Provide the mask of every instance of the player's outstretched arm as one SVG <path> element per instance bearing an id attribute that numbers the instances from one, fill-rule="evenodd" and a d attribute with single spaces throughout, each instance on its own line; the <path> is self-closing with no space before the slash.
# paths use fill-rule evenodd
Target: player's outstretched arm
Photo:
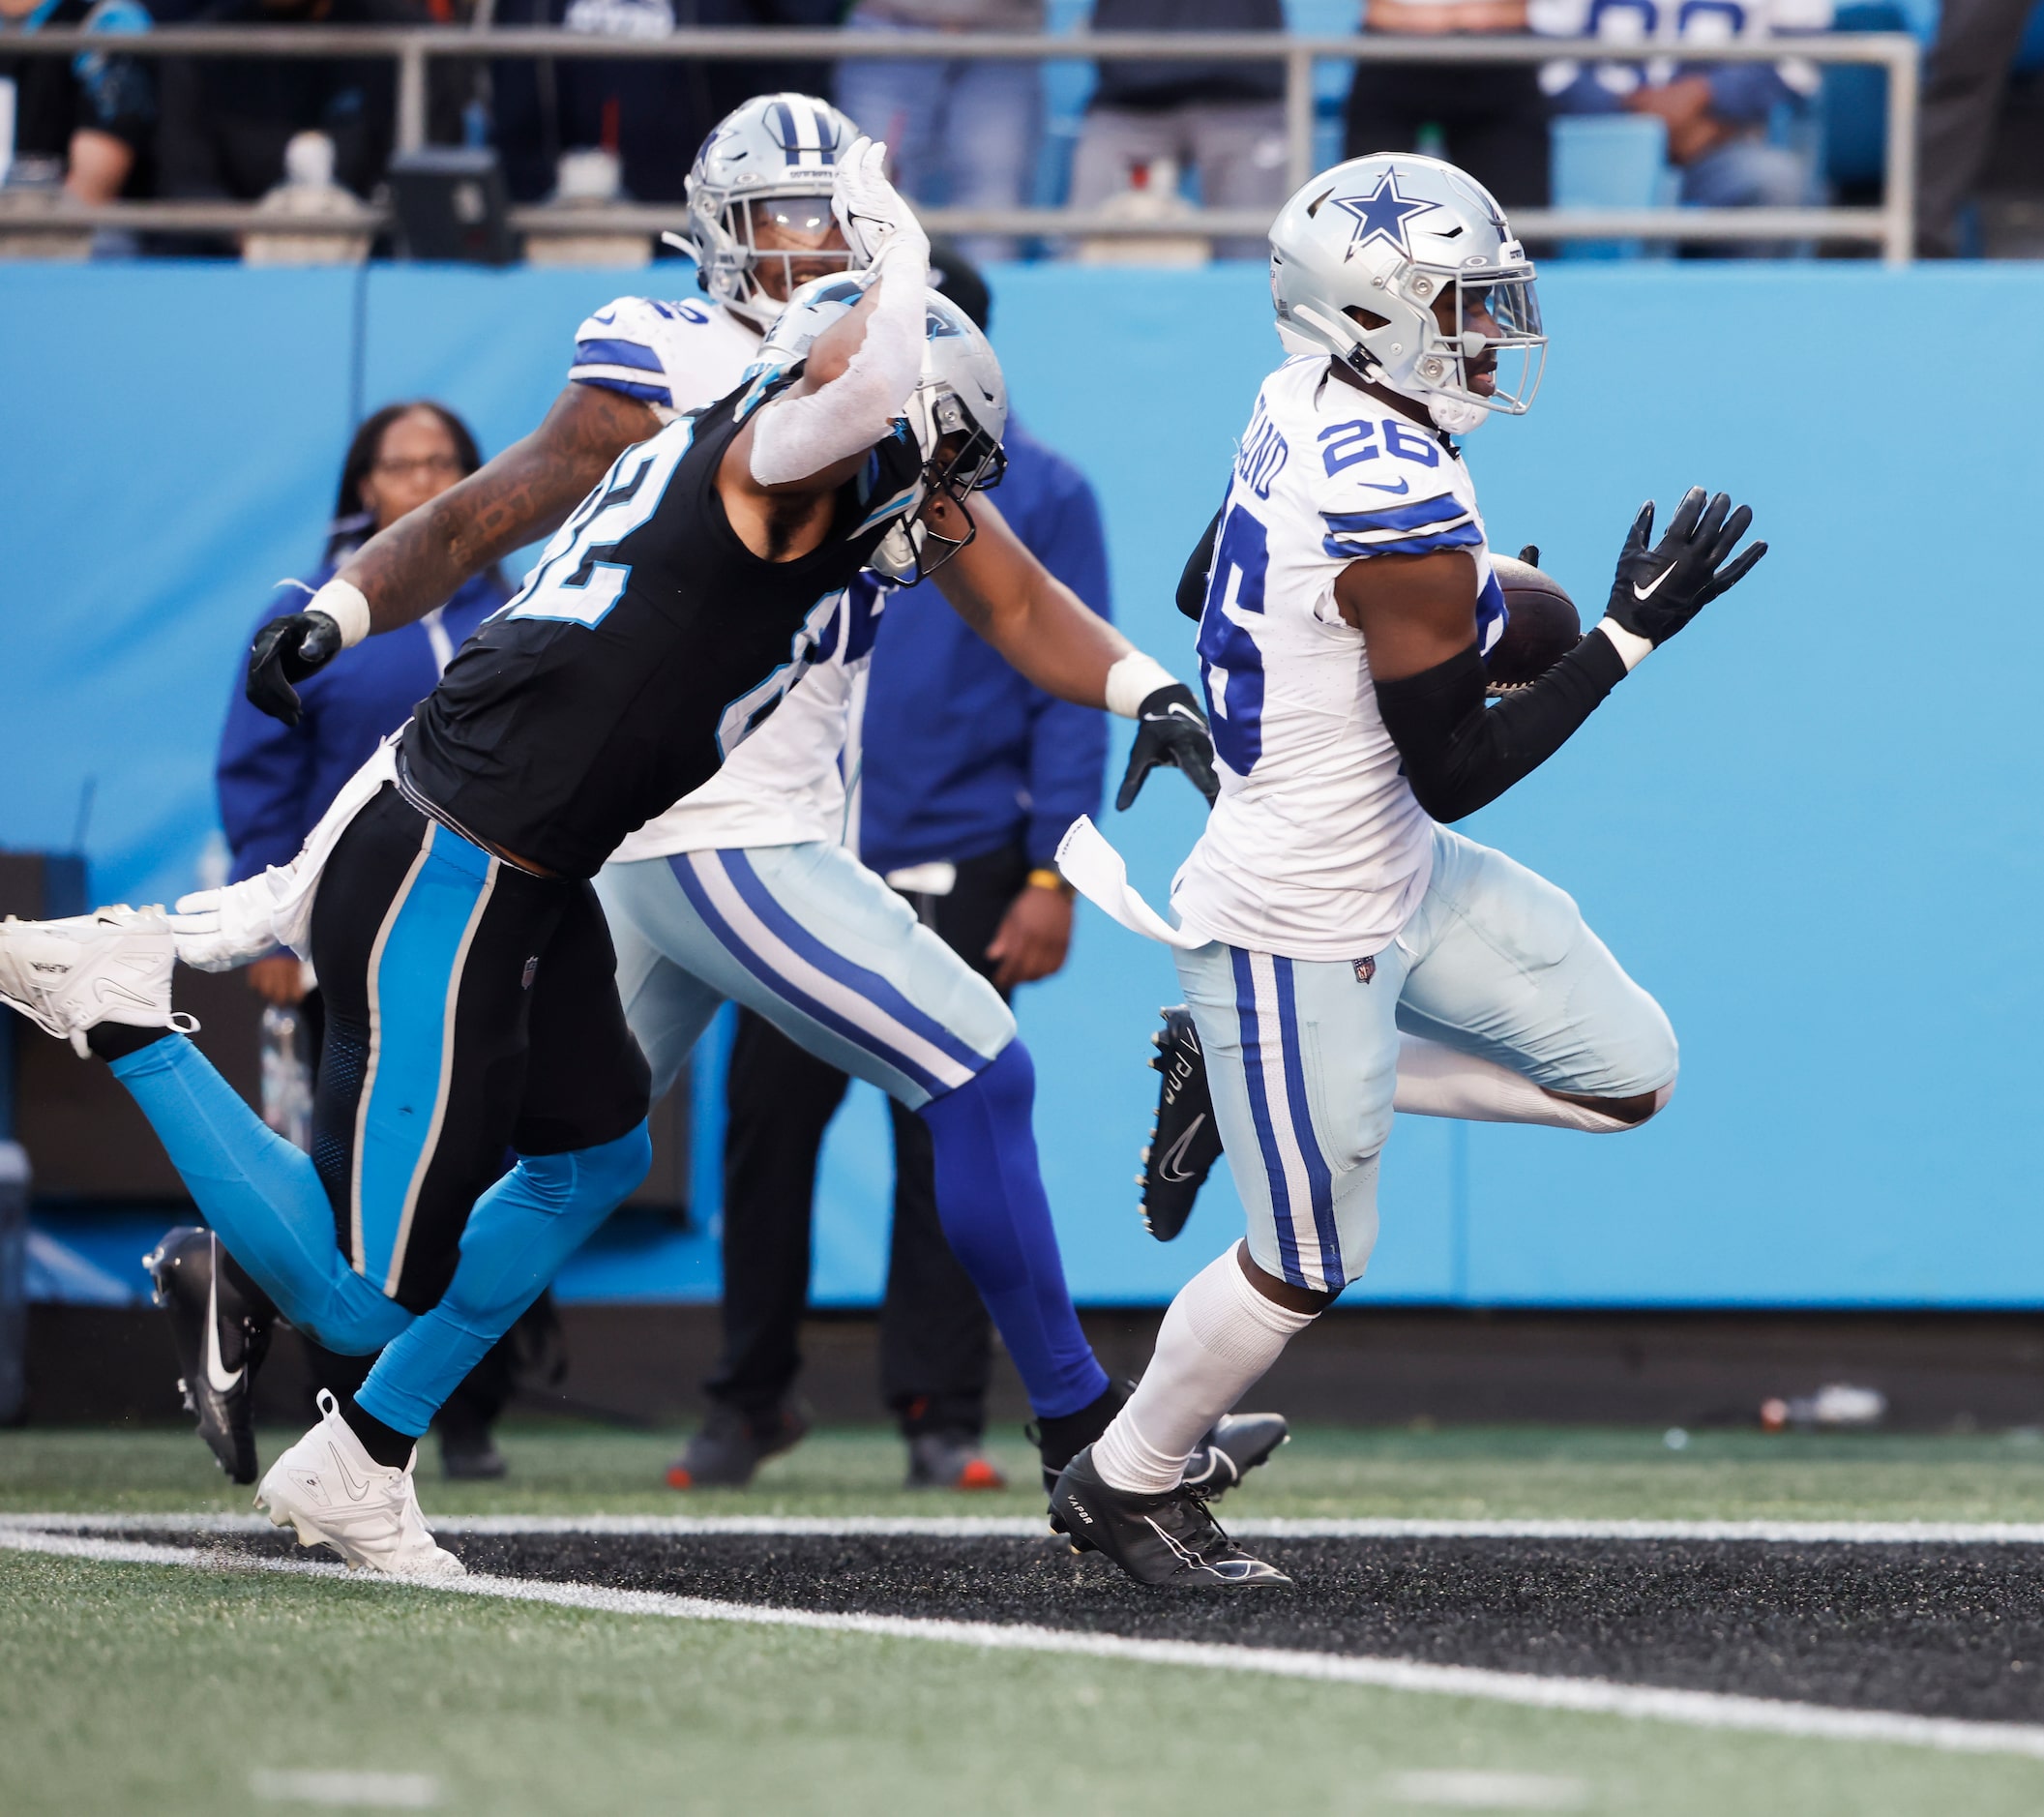
<path id="1" fill-rule="evenodd" d="M 650 405 L 604 387 L 570 382 L 537 429 L 459 483 L 363 544 L 300 611 L 274 619 L 259 632 L 251 652 L 246 693 L 253 705 L 287 724 L 296 724 L 301 709 L 295 685 L 364 636 L 415 621 L 453 595 L 466 581 L 520 547 L 551 535 L 624 450 L 659 432 L 662 424 Z"/>
<path id="2" fill-rule="evenodd" d="M 1337 581 L 1336 599 L 1346 618 L 1364 633 L 1379 709 L 1420 805 L 1437 820 L 1457 820 L 1492 801 L 1552 756 L 1644 654 L 1685 627 L 1701 609 L 1741 580 L 1766 551 L 1764 543 L 1733 556 L 1751 521 L 1751 511 L 1693 488 L 1659 543 L 1648 548 L 1654 511 L 1646 505 L 1626 539 L 1606 618 L 1536 681 L 1486 709 L 1483 668 L 1475 634 L 1475 563 L 1462 551 L 1411 557 L 1381 556 L 1351 564 Z"/>
<path id="3" fill-rule="evenodd" d="M 869 450 L 889 438 L 923 371 L 929 242 L 911 209 L 883 177 L 885 145 L 861 137 L 845 156 L 834 182 L 833 206 L 854 256 L 871 259 L 859 304 L 815 338 L 794 385 L 759 408 L 733 438 L 719 466 L 718 491 L 732 529 L 753 552 L 768 559 L 793 559 L 815 546 L 828 524 L 821 501 L 859 472 Z"/>
<path id="4" fill-rule="evenodd" d="M 1026 549 L 988 498 L 974 498 L 969 525 L 958 504 L 939 494 L 926 507 L 925 519 L 933 534 L 965 545 L 934 572 L 935 584 L 962 617 L 1025 677 L 1057 699 L 1107 709 L 1139 722 L 1138 738 L 1115 801 L 1118 809 L 1130 807 L 1149 770 L 1162 764 L 1181 768 L 1211 804 L 1218 794 L 1210 732 L 1192 692 L 1086 606 Z"/>

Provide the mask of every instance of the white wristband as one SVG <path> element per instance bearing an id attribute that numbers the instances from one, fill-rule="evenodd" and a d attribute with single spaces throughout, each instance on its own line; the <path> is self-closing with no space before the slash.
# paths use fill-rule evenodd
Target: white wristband
<path id="1" fill-rule="evenodd" d="M 1629 673 L 1655 646 L 1649 640 L 1628 630 L 1607 615 L 1592 629 L 1603 633 L 1616 650 Z"/>
<path id="2" fill-rule="evenodd" d="M 337 578 L 328 581 L 310 599 L 305 610 L 322 611 L 335 620 L 341 631 L 343 647 L 351 647 L 361 642 L 371 632 L 370 610 L 365 594 L 350 582 Z"/>
<path id="3" fill-rule="evenodd" d="M 1158 689 L 1176 684 L 1176 678 L 1152 658 L 1138 650 L 1132 650 L 1111 666 L 1105 680 L 1105 703 L 1108 710 L 1119 716 L 1133 719 L 1138 715 L 1142 701 Z"/>

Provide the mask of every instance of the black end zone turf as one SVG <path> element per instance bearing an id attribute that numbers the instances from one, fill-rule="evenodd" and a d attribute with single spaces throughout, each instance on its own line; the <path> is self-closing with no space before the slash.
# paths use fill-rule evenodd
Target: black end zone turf
<path id="1" fill-rule="evenodd" d="M 1138 1637 L 1370 1655 L 1973 1719 L 2044 1722 L 2044 1547 L 1462 1538 L 1259 1540 L 1254 1548 L 1296 1576 L 1298 1589 L 1237 1597 L 1158 1594 L 1131 1584 L 1096 1559 L 1073 1558 L 1057 1540 L 922 1536 L 453 1534 L 442 1538 L 472 1571 L 808 1610 L 1044 1625 Z M 177 1545 L 302 1556 L 287 1535 L 134 1534 Z"/>

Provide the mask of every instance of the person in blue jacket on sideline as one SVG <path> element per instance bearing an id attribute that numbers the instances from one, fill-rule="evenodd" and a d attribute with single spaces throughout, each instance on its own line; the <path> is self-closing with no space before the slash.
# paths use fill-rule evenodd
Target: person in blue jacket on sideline
<path id="1" fill-rule="evenodd" d="M 298 724 L 288 727 L 249 704 L 237 665 L 217 762 L 219 805 L 236 881 L 291 859 L 347 779 L 433 689 L 456 649 L 510 597 L 511 587 L 493 568 L 467 581 L 450 600 L 417 622 L 366 640 L 297 684 L 304 710 Z M 420 400 L 388 404 L 364 420 L 348 447 L 323 558 L 317 570 L 282 586 L 316 590 L 352 548 L 480 468 L 482 457 L 470 430 L 453 410 Z M 470 1477 L 502 1475 L 505 1467 L 489 1430 L 511 1391 L 514 1351 L 549 1343 L 554 1326 L 550 1301 L 544 1297 L 450 1399 L 436 1423 L 448 1474 Z M 300 1052 L 315 1057 L 320 1050 L 320 994 L 294 954 L 279 953 L 248 967 L 250 985 L 272 1006 L 295 1009 L 303 1020 Z M 322 1383 L 336 1388 L 360 1376 L 371 1359 L 319 1355 Z M 252 621 L 257 628 L 287 608 L 273 594 Z M 178 1232 L 158 1252 L 164 1273 L 176 1264 Z M 267 1328 L 247 1333 L 258 1355 Z M 243 1291 L 255 1305 L 264 1299 L 252 1281 Z M 193 1232 L 184 1241 L 211 1241 L 206 1233 Z"/>

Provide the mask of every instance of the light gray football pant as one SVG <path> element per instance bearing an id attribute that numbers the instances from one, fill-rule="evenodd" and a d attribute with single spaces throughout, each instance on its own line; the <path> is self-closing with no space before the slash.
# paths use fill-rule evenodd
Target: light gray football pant
<path id="1" fill-rule="evenodd" d="M 993 988 L 919 921 L 907 902 L 839 845 L 819 843 L 696 852 L 606 866 L 595 880 L 616 946 L 618 986 L 630 1025 L 650 1061 L 655 1099 L 667 1090 L 722 1000 L 731 999 L 756 1012 L 813 1055 L 882 1089 L 913 1111 L 972 1079 L 1015 1037 L 1014 1018 Z"/>
<path id="2" fill-rule="evenodd" d="M 1614 1099 L 1653 1092 L 1674 1081 L 1678 1056 L 1673 1029 L 1658 1004 L 1625 973 L 1563 891 L 1504 855 L 1437 826 L 1432 882 L 1416 913 L 1391 945 L 1374 956 L 1374 976 L 1360 961 L 1297 961 L 1214 943 L 1177 954 L 1178 969 L 1205 1054 L 1217 1122 L 1249 1220 L 1249 1253 L 1259 1267 L 1303 1288 L 1334 1292 L 1362 1275 L 1376 1239 L 1378 1157 L 1392 1123 L 1401 1029 L 1493 1061 L 1553 1090 Z"/>

